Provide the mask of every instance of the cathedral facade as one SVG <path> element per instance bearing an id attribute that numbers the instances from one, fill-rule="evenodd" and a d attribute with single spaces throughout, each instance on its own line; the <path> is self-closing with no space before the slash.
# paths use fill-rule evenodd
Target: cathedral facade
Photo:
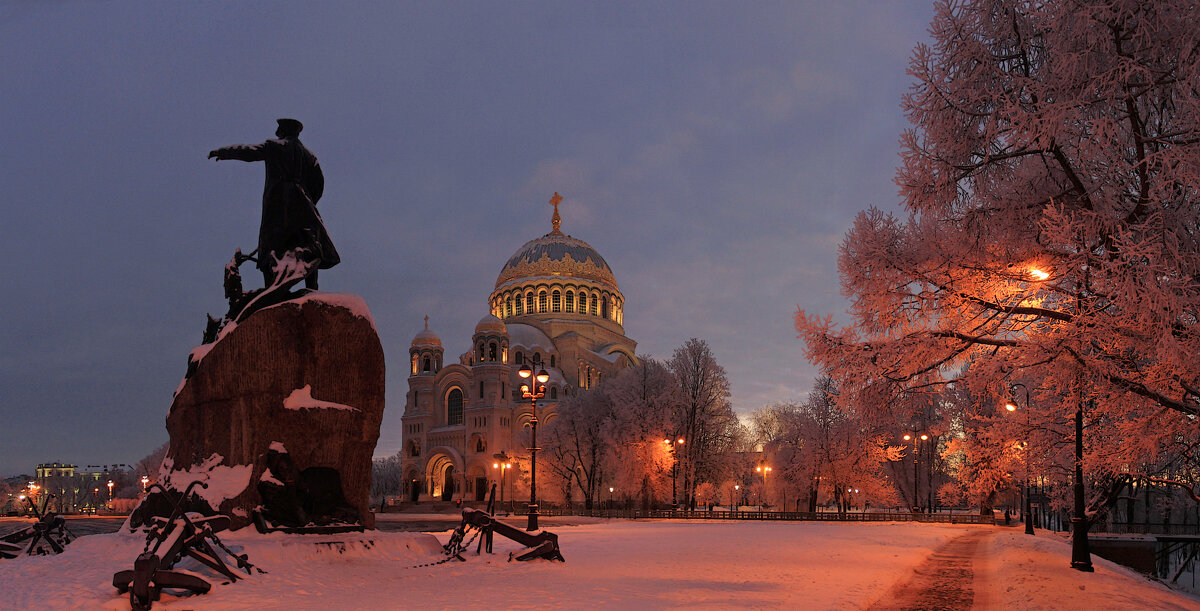
<path id="1" fill-rule="evenodd" d="M 536 403 L 539 428 L 553 422 L 559 401 L 637 362 L 635 354 L 636 343 L 625 336 L 623 326 L 624 298 L 606 261 L 588 243 L 560 232 L 559 195 L 555 193 L 551 233 L 525 243 L 504 263 L 487 303 L 487 313 L 477 324 L 468 350 L 447 365 L 441 339 L 426 325 L 414 338 L 410 347 L 408 390 L 404 412 L 402 462 L 406 500 L 484 500 L 491 483 L 496 483 L 504 500 L 528 498 L 528 483 L 531 401 L 522 397 L 519 368 L 526 363 L 549 374 L 544 397 Z M 542 496 L 553 491 L 544 485 Z"/>

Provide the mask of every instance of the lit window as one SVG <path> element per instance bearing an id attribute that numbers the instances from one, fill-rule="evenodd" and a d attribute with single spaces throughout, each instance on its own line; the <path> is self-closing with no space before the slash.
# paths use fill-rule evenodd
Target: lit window
<path id="1" fill-rule="evenodd" d="M 538 312 L 541 313 L 547 312 L 547 295 L 545 291 L 540 291 L 538 298 Z"/>
<path id="2" fill-rule="evenodd" d="M 567 291 L 565 295 L 565 312 L 570 313 L 574 313 L 574 293 L 571 291 Z"/>
<path id="3" fill-rule="evenodd" d="M 458 388 L 454 388 L 447 394 L 447 425 L 453 426 L 463 424 L 463 406 L 464 400 L 462 391 Z"/>
<path id="4" fill-rule="evenodd" d="M 553 312 L 561 312 L 561 296 L 559 290 L 553 290 L 552 297 L 551 308 Z"/>

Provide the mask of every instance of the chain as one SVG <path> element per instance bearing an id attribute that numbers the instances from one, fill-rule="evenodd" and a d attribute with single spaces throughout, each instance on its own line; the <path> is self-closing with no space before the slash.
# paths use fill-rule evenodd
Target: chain
<path id="1" fill-rule="evenodd" d="M 222 549 L 230 556 L 236 560 L 239 567 L 243 568 L 250 574 L 250 569 L 254 569 L 260 574 L 268 574 L 264 570 L 251 564 L 248 560 L 248 555 L 239 555 L 235 553 L 226 546 L 222 542 L 211 529 L 206 527 L 208 531 L 206 534 Z"/>
<path id="2" fill-rule="evenodd" d="M 476 532 L 464 543 L 459 543 L 465 534 L 465 531 L 460 533 L 457 529 L 446 546 L 447 557 L 435 562 L 421 564 L 405 567 L 403 570 L 435 566 L 443 564 L 459 558 L 459 554 L 468 549 L 472 543 L 483 531 L 483 529 L 476 529 Z M 474 527 L 468 526 L 469 529 Z"/>

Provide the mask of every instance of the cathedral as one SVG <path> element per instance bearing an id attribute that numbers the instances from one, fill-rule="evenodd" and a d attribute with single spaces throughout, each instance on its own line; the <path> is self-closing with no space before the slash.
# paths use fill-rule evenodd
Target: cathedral
<path id="1" fill-rule="evenodd" d="M 468 350 L 448 365 L 444 361 L 442 340 L 428 325 L 412 339 L 407 397 L 403 417 L 402 465 L 406 500 L 485 500 L 490 483 L 496 483 L 504 500 L 528 498 L 528 483 L 531 401 L 522 397 L 522 381 L 517 372 L 526 363 L 549 374 L 544 397 L 537 402 L 538 431 L 555 419 L 558 402 L 637 362 L 634 341 L 626 337 L 623 328 L 624 300 L 609 264 L 588 243 L 561 232 L 558 206 L 562 198 L 555 192 L 551 232 L 524 244 L 504 263 L 488 300 L 487 313 L 477 324 Z M 539 480 L 547 476 L 539 464 Z"/>

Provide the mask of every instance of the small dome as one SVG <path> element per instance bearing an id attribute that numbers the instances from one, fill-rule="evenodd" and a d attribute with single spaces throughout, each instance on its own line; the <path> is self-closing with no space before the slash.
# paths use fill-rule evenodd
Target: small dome
<path id="1" fill-rule="evenodd" d="M 428 322 L 429 318 L 426 315 L 425 322 L 425 328 L 414 337 L 411 345 L 413 348 L 422 347 L 433 347 L 442 348 L 442 343 L 438 335 L 429 329 Z"/>
<path id="2" fill-rule="evenodd" d="M 475 329 L 475 334 L 507 334 L 507 327 L 500 319 L 493 315 L 489 314 L 480 319 Z"/>

